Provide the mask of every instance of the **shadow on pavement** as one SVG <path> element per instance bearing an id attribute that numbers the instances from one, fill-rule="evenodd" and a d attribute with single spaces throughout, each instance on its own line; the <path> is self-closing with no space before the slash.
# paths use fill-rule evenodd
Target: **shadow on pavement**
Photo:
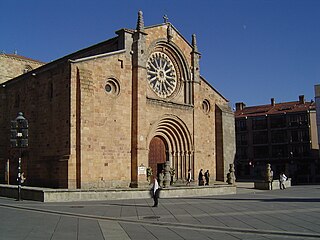
<path id="1" fill-rule="evenodd" d="M 272 198 L 268 199 L 260 198 L 219 198 L 201 197 L 193 197 L 191 198 L 178 198 L 180 199 L 184 199 L 189 200 L 193 199 L 204 200 L 225 201 L 252 201 L 271 202 L 320 202 L 320 198 Z"/>

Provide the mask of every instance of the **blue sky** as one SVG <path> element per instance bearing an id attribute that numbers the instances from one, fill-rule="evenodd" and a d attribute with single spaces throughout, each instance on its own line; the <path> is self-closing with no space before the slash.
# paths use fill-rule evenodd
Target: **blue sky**
<path id="1" fill-rule="evenodd" d="M 320 1 L 316 0 L 165 0 L 158 1 L 146 0 L 123 0 L 119 1 L 97 0 L 56 0 L 52 1 L 38 0 L 0 0 L 0 30 L 1 28 L 0 51 L 7 53 L 13 53 L 16 49 L 18 54 L 35 59 L 48 62 L 115 36 L 115 31 L 122 28 L 135 28 L 138 10 L 143 10 L 145 26 L 162 23 L 164 14 L 168 15 L 170 21 L 191 43 L 191 34 L 196 33 L 199 50 L 202 54 L 201 63 L 201 74 L 223 95 L 229 100 L 232 108 L 236 102 L 244 102 L 249 106 L 269 103 L 271 98 L 275 98 L 277 102 L 296 101 L 299 95 L 304 95 L 308 101 L 314 98 L 314 84 L 320 84 Z"/>

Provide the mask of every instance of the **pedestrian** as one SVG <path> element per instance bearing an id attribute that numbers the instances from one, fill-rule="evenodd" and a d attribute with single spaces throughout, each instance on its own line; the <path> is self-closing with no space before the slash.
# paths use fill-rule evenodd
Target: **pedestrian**
<path id="1" fill-rule="evenodd" d="M 282 172 L 281 171 L 279 179 L 280 185 L 280 189 L 282 190 L 286 189 L 285 186 L 285 184 L 284 184 L 287 179 L 286 175 Z"/>
<path id="2" fill-rule="evenodd" d="M 187 178 L 187 184 L 185 185 L 190 186 L 192 177 L 191 173 L 191 169 L 188 169 Z"/>
<path id="3" fill-rule="evenodd" d="M 204 177 L 203 173 L 203 169 L 202 168 L 199 172 L 198 179 L 198 184 L 199 186 L 203 186 L 204 184 L 203 177 Z"/>
<path id="4" fill-rule="evenodd" d="M 21 183 L 24 183 L 26 179 L 25 175 L 24 177 L 24 172 L 22 172 L 21 177 Z"/>
<path id="5" fill-rule="evenodd" d="M 204 175 L 205 177 L 205 181 L 206 181 L 205 185 L 209 185 L 209 181 L 210 175 L 209 170 L 207 170 Z"/>
<path id="6" fill-rule="evenodd" d="M 158 201 L 160 190 L 160 188 L 156 177 L 155 176 L 153 185 L 152 190 L 152 195 L 154 202 L 154 203 L 153 207 L 157 207 L 158 205 Z"/>

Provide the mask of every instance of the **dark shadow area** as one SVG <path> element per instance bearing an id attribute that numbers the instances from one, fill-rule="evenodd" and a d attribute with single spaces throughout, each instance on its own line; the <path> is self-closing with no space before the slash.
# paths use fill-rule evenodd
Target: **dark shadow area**
<path id="1" fill-rule="evenodd" d="M 191 197 L 187 198 L 183 197 L 185 198 L 178 198 L 181 200 L 185 199 L 186 200 L 196 200 L 196 199 L 200 200 L 204 200 L 223 201 L 252 201 L 271 202 L 306 202 L 304 203 L 313 202 L 320 202 L 320 198 L 274 198 L 270 199 L 254 198 L 221 198 L 203 197 Z"/>

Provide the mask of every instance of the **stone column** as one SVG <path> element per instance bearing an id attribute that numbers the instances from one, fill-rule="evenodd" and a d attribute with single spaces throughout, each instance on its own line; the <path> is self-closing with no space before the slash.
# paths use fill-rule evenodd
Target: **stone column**
<path id="1" fill-rule="evenodd" d="M 178 177 L 179 179 L 182 178 L 182 166 L 181 155 L 179 151 L 177 151 L 176 154 L 177 158 L 178 168 L 177 168 L 179 173 Z"/>
<path id="2" fill-rule="evenodd" d="M 144 30 L 144 25 L 143 16 L 141 11 L 139 11 L 136 31 L 133 33 L 132 40 L 132 52 L 131 50 L 132 58 L 132 110 L 131 143 L 132 147 L 131 152 L 131 187 L 144 187 L 147 183 L 146 178 L 138 175 L 138 168 L 141 164 L 148 165 L 148 152 L 146 148 L 146 140 L 145 133 L 146 119 L 145 115 L 146 103 L 145 99 L 146 97 L 146 89 L 147 85 L 145 78 L 147 74 L 146 69 L 146 57 L 145 53 L 146 47 L 146 34 Z"/>

